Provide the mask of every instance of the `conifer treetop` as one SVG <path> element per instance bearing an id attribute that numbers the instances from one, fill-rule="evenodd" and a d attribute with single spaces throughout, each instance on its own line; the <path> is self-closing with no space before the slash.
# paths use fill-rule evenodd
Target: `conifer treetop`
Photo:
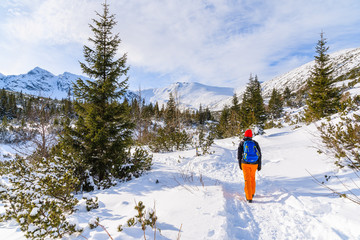
<path id="1" fill-rule="evenodd" d="M 315 66 L 313 70 L 312 71 L 312 75 L 315 76 L 319 75 L 322 76 L 328 76 L 332 74 L 333 72 L 333 67 L 331 63 L 330 62 L 330 57 L 328 53 L 327 55 L 327 50 L 328 52 L 329 48 L 326 44 L 327 42 L 325 37 L 324 36 L 324 32 L 320 32 L 320 39 L 315 47 L 317 55 L 313 57 L 315 57 Z"/>
<path id="2" fill-rule="evenodd" d="M 119 38 L 119 34 L 113 34 L 112 31 L 117 22 L 115 20 L 115 15 L 109 13 L 109 5 L 105 2 L 103 5 L 103 12 L 102 14 L 95 12 L 99 19 L 100 20 L 92 19 L 93 23 L 88 25 L 94 34 L 94 36 L 89 38 L 89 42 L 93 44 L 93 48 L 85 45 L 83 50 L 86 63 L 80 62 L 80 66 L 85 74 L 96 81 L 86 81 L 86 85 L 90 88 L 104 88 L 104 91 L 113 92 L 112 98 L 117 98 L 125 93 L 125 92 L 128 87 L 127 83 L 128 79 L 127 74 L 129 67 L 125 66 L 127 59 L 127 55 L 125 52 L 119 59 L 115 59 L 121 39 Z M 81 87 L 74 87 L 74 93 L 78 98 L 87 97 L 86 91 L 82 91 Z M 82 83 L 78 81 L 79 86 L 84 86 L 84 82 Z M 121 81 L 119 81 L 122 76 L 127 76 Z"/>
<path id="3" fill-rule="evenodd" d="M 317 44 L 316 49 L 317 56 L 315 56 L 315 64 L 311 72 L 311 76 L 308 81 L 308 85 L 309 89 L 308 97 L 306 102 L 308 107 L 305 114 L 307 121 L 317 120 L 321 118 L 329 115 L 334 113 L 338 111 L 340 104 L 340 99 L 341 93 L 339 89 L 333 85 L 337 80 L 332 76 L 334 69 L 329 56 L 327 53 L 329 47 L 326 46 L 326 40 L 323 32 L 320 33 L 320 39 Z"/>

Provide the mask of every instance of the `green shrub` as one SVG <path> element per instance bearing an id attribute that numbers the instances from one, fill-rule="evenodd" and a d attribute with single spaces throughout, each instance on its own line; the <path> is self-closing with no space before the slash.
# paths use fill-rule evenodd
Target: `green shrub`
<path id="1" fill-rule="evenodd" d="M 340 167 L 348 166 L 353 169 L 360 170 L 360 115 L 354 114 L 352 118 L 348 117 L 343 117 L 341 121 L 337 124 L 329 123 L 323 123 L 317 128 L 320 132 L 322 140 L 326 148 L 323 152 L 329 153 L 333 156 L 338 159 L 335 164 Z"/>
<path id="2" fill-rule="evenodd" d="M 201 155 L 198 149 L 199 147 L 202 151 L 202 155 L 210 154 L 210 152 L 209 151 L 211 146 L 214 142 L 214 137 L 215 139 L 214 133 L 210 131 L 210 132 L 206 134 L 203 128 L 201 126 L 199 132 L 197 147 L 196 148 L 197 155 Z"/>
<path id="3" fill-rule="evenodd" d="M 72 194 L 78 181 L 74 176 L 72 171 L 58 158 L 30 160 L 18 157 L 16 159 L 3 163 L 2 170 L 3 183 L 0 184 L 1 200 L 5 208 L 5 212 L 0 218 L 2 222 L 9 219 L 15 219 L 27 238 L 38 239 L 61 238 L 67 234 L 71 234 L 80 230 L 66 220 L 66 216 L 74 212 L 74 208 L 78 201 Z"/>
<path id="4" fill-rule="evenodd" d="M 146 171 L 150 170 L 152 165 L 152 160 L 153 156 L 147 151 L 143 148 L 137 147 L 134 151 L 131 158 L 129 159 L 127 163 L 122 166 L 121 171 L 124 174 L 121 179 L 130 180 L 134 177 L 138 177 Z"/>
<path id="5" fill-rule="evenodd" d="M 181 131 L 177 129 L 173 131 L 169 131 L 169 129 L 165 128 L 159 128 L 158 131 L 157 136 L 149 145 L 150 149 L 155 152 L 168 152 L 172 151 L 185 150 L 187 146 L 191 143 L 191 139 L 189 135 L 187 134 L 185 130 Z"/>

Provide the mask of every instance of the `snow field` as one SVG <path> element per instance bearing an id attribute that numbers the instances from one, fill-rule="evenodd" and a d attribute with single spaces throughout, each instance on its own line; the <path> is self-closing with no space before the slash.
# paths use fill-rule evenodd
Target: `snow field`
<path id="1" fill-rule="evenodd" d="M 134 208 L 136 202 L 142 201 L 147 208 L 155 208 L 158 219 L 157 226 L 162 232 L 156 231 L 156 239 L 176 239 L 180 235 L 181 240 L 204 239 L 225 240 L 244 239 L 360 239 L 360 219 L 358 218 L 359 206 L 334 195 L 328 190 L 316 183 L 310 173 L 322 182 L 325 174 L 330 175 L 336 170 L 333 160 L 317 153 L 318 140 L 314 135 L 316 128 L 314 124 L 296 129 L 292 126 L 267 130 L 265 135 L 253 138 L 260 144 L 263 155 L 262 170 L 256 174 L 257 188 L 252 204 L 245 201 L 243 176 L 237 161 L 237 149 L 240 139 L 236 138 L 217 140 L 211 148 L 214 154 L 196 157 L 195 150 L 169 153 L 155 153 L 153 170 L 140 177 L 105 190 L 92 192 L 86 195 L 99 198 L 99 208 L 87 213 L 84 200 L 81 200 L 76 213 L 70 219 L 84 229 L 82 235 L 88 239 L 97 240 L 110 239 L 102 228 L 90 229 L 88 223 L 99 217 L 100 221 L 114 239 L 143 239 L 143 233 L 140 227 L 124 227 L 123 232 L 116 232 L 119 224 L 125 225 L 127 220 L 137 214 Z M 0 236 L 6 236 L 6 240 L 25 239 L 14 222 L 0 223 Z M 336 171 L 337 176 L 343 181 L 349 182 L 353 176 L 351 170 Z M 332 188 L 342 189 L 342 184 L 335 178 L 327 182 Z M 154 239 L 154 232 L 150 229 L 146 229 L 146 239 Z M 68 240 L 85 239 L 81 236 L 70 236 Z M 355 186 L 349 189 L 356 191 Z M 360 186 L 359 181 L 355 182 Z"/>

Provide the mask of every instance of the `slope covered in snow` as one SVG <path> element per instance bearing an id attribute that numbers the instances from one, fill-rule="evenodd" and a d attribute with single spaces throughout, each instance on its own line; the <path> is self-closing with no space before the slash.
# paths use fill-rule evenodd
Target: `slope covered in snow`
<path id="1" fill-rule="evenodd" d="M 283 92 L 283 91 L 287 85 L 292 92 L 298 90 L 305 85 L 311 73 L 311 69 L 312 69 L 316 61 L 311 61 L 289 72 L 262 83 L 263 96 L 268 97 L 270 96 L 273 88 L 274 88 Z M 343 75 L 347 73 L 351 70 L 360 67 L 360 48 L 353 49 L 349 49 L 343 50 L 330 54 L 330 60 L 333 64 L 334 70 L 333 76 L 336 78 Z"/>
<path id="2" fill-rule="evenodd" d="M 168 101 L 170 93 L 178 97 L 181 106 L 184 107 L 194 109 L 198 109 L 200 105 L 207 107 L 213 111 L 218 111 L 223 109 L 225 105 L 231 106 L 234 93 L 241 99 L 246 87 L 247 86 L 241 86 L 235 89 L 233 88 L 229 88 L 209 86 L 194 82 L 188 82 L 180 83 L 178 82 L 163 88 L 159 88 L 149 89 L 141 91 L 141 95 L 146 101 L 146 103 L 153 103 L 158 102 L 160 106 Z M 261 84 L 264 98 L 269 98 L 274 87 L 282 93 L 286 86 L 290 88 L 291 91 L 296 91 L 302 88 L 306 83 L 310 75 L 315 62 L 311 61 L 289 72 L 274 78 Z M 334 78 L 337 78 L 348 73 L 352 70 L 360 67 L 360 48 L 342 50 L 329 55 L 334 67 Z"/>
<path id="3" fill-rule="evenodd" d="M 77 75 L 67 72 L 56 76 L 48 71 L 38 67 L 37 67 L 25 74 L 4 76 L 0 74 L 0 89 L 5 88 L 3 89 L 17 92 L 21 92 L 32 95 L 37 96 L 48 97 L 54 99 L 63 99 L 68 97 L 70 91 L 71 96 L 73 93 L 73 84 L 79 79 L 87 80 L 88 78 L 83 76 Z M 137 96 L 131 91 L 126 91 L 125 97 L 129 99 L 135 98 Z"/>
<path id="4" fill-rule="evenodd" d="M 72 83 L 79 79 L 88 79 L 85 77 L 66 72 L 57 76 L 56 76 L 48 71 L 38 67 L 36 67 L 27 73 L 18 75 L 0 76 L 0 88 L 12 91 L 21 92 L 37 96 L 49 97 L 54 99 L 58 99 L 67 98 L 69 91 L 72 87 Z"/>
<path id="5" fill-rule="evenodd" d="M 177 82 L 167 87 L 151 89 L 141 91 L 141 97 L 145 99 L 146 103 L 154 103 L 158 102 L 159 106 L 165 105 L 169 98 L 170 93 L 180 102 L 180 106 L 184 108 L 199 109 L 200 105 L 204 108 L 208 107 L 211 109 L 219 102 L 223 100 L 233 96 L 234 92 L 233 88 L 220 87 L 210 86 L 194 82 Z"/>
<path id="6" fill-rule="evenodd" d="M 157 227 L 161 229 L 161 235 L 158 230 L 156 239 L 176 239 L 180 235 L 181 240 L 204 239 L 225 240 L 232 239 L 360 239 L 360 219 L 358 218 L 359 206 L 336 196 L 320 185 L 316 184 L 311 174 L 322 182 L 325 175 L 331 175 L 335 172 L 339 179 L 350 184 L 354 171 L 347 169 L 337 170 L 332 159 L 318 154 L 315 147 L 319 140 L 313 135 L 316 131 L 315 124 L 298 128 L 290 127 L 267 130 L 265 135 L 255 137 L 261 147 L 263 155 L 263 169 L 257 173 L 257 188 L 253 203 L 245 202 L 243 175 L 239 168 L 236 158 L 239 138 L 216 140 L 211 149 L 213 155 L 195 156 L 195 150 L 169 153 L 155 153 L 153 170 L 141 177 L 105 190 L 92 192 L 89 196 L 99 198 L 99 209 L 86 212 L 84 200 L 81 200 L 77 212 L 71 217 L 72 221 L 84 228 L 83 236 L 73 236 L 68 239 L 88 239 L 95 240 L 110 239 L 102 228 L 91 229 L 87 223 L 98 216 L 101 223 L 114 239 L 143 239 L 141 227 L 125 228 L 122 233 L 117 231 L 118 225 L 126 223 L 127 219 L 135 216 L 135 202 L 143 201 L 147 208 L 155 208 L 158 218 Z M 15 222 L 0 223 L 0 235 L 8 240 L 25 239 Z M 327 183 L 335 189 L 342 189 L 342 185 L 335 177 Z M 154 232 L 150 228 L 146 232 L 146 239 L 154 239 Z M 351 190 L 360 195 L 359 189 L 350 185 Z M 360 186 L 359 178 L 353 178 Z"/>

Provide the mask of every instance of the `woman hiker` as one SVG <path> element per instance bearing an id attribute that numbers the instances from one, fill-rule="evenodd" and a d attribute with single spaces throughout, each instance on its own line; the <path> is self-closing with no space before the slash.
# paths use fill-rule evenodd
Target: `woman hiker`
<path id="1" fill-rule="evenodd" d="M 253 135 L 251 129 L 245 131 L 243 140 L 240 143 L 238 149 L 238 159 L 240 168 L 243 172 L 245 183 L 245 193 L 247 201 L 251 203 L 254 195 L 256 186 L 255 177 L 256 170 L 261 171 L 261 151 L 258 143 L 254 140 L 252 138 Z"/>

